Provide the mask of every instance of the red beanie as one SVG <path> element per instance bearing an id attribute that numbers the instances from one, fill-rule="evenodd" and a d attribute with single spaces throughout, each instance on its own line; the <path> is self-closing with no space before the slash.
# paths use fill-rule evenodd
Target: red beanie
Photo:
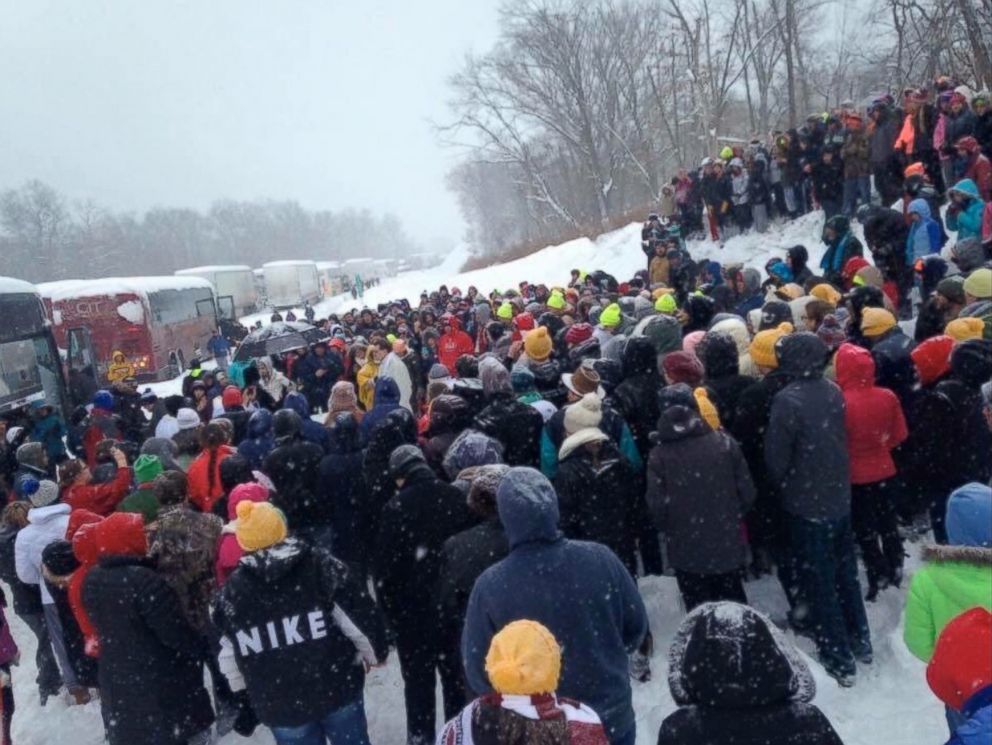
<path id="1" fill-rule="evenodd" d="M 934 694 L 949 707 L 960 712 L 966 703 L 974 694 L 992 685 L 992 613 L 982 607 L 976 607 L 961 614 L 947 624 L 937 640 L 933 655 L 927 669 L 927 681 Z"/>
<path id="2" fill-rule="evenodd" d="M 850 288 L 858 271 L 871 265 L 866 259 L 860 256 L 854 256 L 846 262 L 842 270 L 842 277 L 847 288 Z"/>
<path id="3" fill-rule="evenodd" d="M 233 385 L 229 385 L 222 391 L 222 404 L 225 409 L 236 406 L 242 406 L 243 402 L 243 398 L 240 389 Z"/>
<path id="4" fill-rule="evenodd" d="M 954 339 L 947 335 L 939 335 L 927 339 L 920 343 L 911 353 L 911 357 L 916 367 L 922 385 L 929 385 L 948 373 L 950 369 L 950 356 L 954 343 Z"/>
<path id="5" fill-rule="evenodd" d="M 514 317 L 513 322 L 516 329 L 521 332 L 533 330 L 535 327 L 535 321 L 532 314 L 528 312 L 523 312 Z"/>
<path id="6" fill-rule="evenodd" d="M 593 329 L 591 325 L 587 323 L 575 323 L 566 331 L 565 338 L 566 343 L 570 346 L 574 346 L 582 343 L 591 338 L 593 334 Z"/>
<path id="7" fill-rule="evenodd" d="M 700 385 L 704 376 L 704 369 L 702 364 L 696 356 L 688 352 L 682 351 L 675 351 L 664 356 L 662 363 L 662 369 L 666 379 L 669 384 L 685 383 L 694 389 Z"/>

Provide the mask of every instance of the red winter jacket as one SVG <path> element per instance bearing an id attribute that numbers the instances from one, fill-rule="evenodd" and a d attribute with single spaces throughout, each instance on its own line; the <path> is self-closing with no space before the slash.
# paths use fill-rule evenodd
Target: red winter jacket
<path id="1" fill-rule="evenodd" d="M 189 497 L 191 502 L 200 510 L 205 513 L 211 513 L 214 504 L 224 493 L 220 477 L 220 465 L 223 460 L 236 453 L 235 449 L 227 445 L 221 445 L 217 450 L 213 465 L 213 478 L 211 487 L 210 468 L 211 451 L 207 449 L 202 451 L 191 463 L 187 473 Z"/>
<path id="2" fill-rule="evenodd" d="M 956 711 L 962 711 L 965 703 L 975 694 L 992 685 L 992 614 L 987 609 L 976 607 L 961 614 L 946 625 L 939 637 L 927 669 L 927 681 L 934 694 L 945 704 Z"/>
<path id="3" fill-rule="evenodd" d="M 455 376 L 455 364 L 458 358 L 464 354 L 474 355 L 474 344 L 472 339 L 468 334 L 461 330 L 461 325 L 457 318 L 450 316 L 444 316 L 444 322 L 451 325 L 451 331 L 442 335 L 438 341 L 438 361 L 448 369 Z"/>
<path id="4" fill-rule="evenodd" d="M 67 504 L 74 510 L 88 510 L 100 516 L 106 516 L 112 513 L 118 505 L 130 491 L 132 475 L 131 469 L 127 467 L 118 468 L 114 480 L 101 484 L 72 485 L 63 491 L 62 501 Z"/>
<path id="5" fill-rule="evenodd" d="M 68 601 L 84 639 L 84 650 L 87 655 L 93 657 L 99 657 L 99 645 L 97 632 L 88 615 L 82 602 L 82 588 L 86 577 L 99 558 L 99 551 L 96 541 L 95 525 L 104 519 L 88 510 L 75 510 L 71 513 L 65 539 L 71 541 L 73 552 L 81 566 L 72 574 L 68 587 Z"/>
<path id="6" fill-rule="evenodd" d="M 869 351 L 846 342 L 838 350 L 835 365 L 837 382 L 843 392 L 845 403 L 845 417 L 850 465 L 851 484 L 866 484 L 881 481 L 896 475 L 896 468 L 890 452 L 907 438 L 908 432 L 899 400 L 892 391 L 875 386 L 875 363 Z"/>

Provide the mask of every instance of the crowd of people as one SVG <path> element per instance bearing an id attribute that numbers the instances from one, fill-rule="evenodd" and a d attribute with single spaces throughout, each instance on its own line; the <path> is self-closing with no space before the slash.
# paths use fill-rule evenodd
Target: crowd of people
<path id="1" fill-rule="evenodd" d="M 686 235 L 705 236 L 720 242 L 742 231 L 765 232 L 772 217 L 793 218 L 820 208 L 828 219 L 838 214 L 853 220 L 859 206 L 872 204 L 872 183 L 882 204 L 889 207 L 903 197 L 908 215 L 912 201 L 922 199 L 929 209 L 924 218 L 935 221 L 940 232 L 927 235 L 927 241 L 947 240 L 937 205 L 950 202 L 948 221 L 965 225 L 969 235 L 980 235 L 983 211 L 974 205 L 979 201 L 987 203 L 992 199 L 992 103 L 989 91 L 975 92 L 944 75 L 934 82 L 932 93 L 925 89 L 907 89 L 899 102 L 889 94 L 874 100 L 865 112 L 849 101 L 829 113 L 811 115 L 801 127 L 772 133 L 768 138 L 724 145 L 717 157 L 706 157 L 697 170 L 681 169 L 662 190 L 660 217 L 679 221 Z M 992 215 L 985 213 L 986 231 L 991 230 Z"/>
<path id="2" fill-rule="evenodd" d="M 66 421 L 45 401 L 31 407 L 30 419 L 0 420 L 0 476 L 11 499 L 1 515 L 0 576 L 11 589 L 12 610 L 37 639 L 37 688 L 42 705 L 64 688 L 72 703 L 87 703 L 97 690 L 110 745 L 208 743 L 215 734 L 269 727 L 278 744 L 368 743 L 364 677 L 396 651 L 404 684 L 407 743 L 552 743 L 633 745 L 637 733 L 631 686 L 650 679 L 653 636 L 636 578 L 672 575 L 687 614 L 669 651 L 669 683 L 677 708 L 661 725 L 658 743 L 763 742 L 784 731 L 793 743 L 842 741 L 816 706 L 810 669 L 777 627 L 748 605 L 747 578 L 773 575 L 788 599 L 790 630 L 811 638 L 819 663 L 840 686 L 851 687 L 874 656 L 865 603 L 902 584 L 907 542 L 933 532 L 907 594 L 905 640 L 946 709 L 951 742 L 965 744 L 992 731 L 992 279 L 987 243 L 969 242 L 964 207 L 947 221 L 958 242 L 941 259 L 934 216 L 913 199 L 901 210 L 864 205 L 859 211 L 872 264 L 844 214 L 827 214 L 819 271 L 797 245 L 759 269 L 691 258 L 677 222 L 651 216 L 642 234 L 648 266 L 623 282 L 603 271 L 574 270 L 558 287 L 526 282 L 487 294 L 453 287 L 316 320 L 327 340 L 293 352 L 208 369 L 194 361 L 177 394 L 160 398 L 128 379 L 98 392 Z M 916 122 L 936 122 L 910 94 L 899 136 L 938 192 L 957 161 L 938 146 L 928 158 Z M 10 673 L 18 648 L 4 619 L 0 633 L 0 679 L 6 742 L 14 704 Z M 953 92 L 939 116 L 961 116 L 961 94 Z M 436 679 L 441 681 L 445 727 L 437 730 Z M 915 314 L 915 331 L 905 334 L 898 317 Z M 813 198 L 826 205 L 813 174 Z"/>

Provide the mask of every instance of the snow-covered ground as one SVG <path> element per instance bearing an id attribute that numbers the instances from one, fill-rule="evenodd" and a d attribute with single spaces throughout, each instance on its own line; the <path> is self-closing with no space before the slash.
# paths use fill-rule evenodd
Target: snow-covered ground
<path id="1" fill-rule="evenodd" d="M 925 685 L 925 666 L 909 654 L 902 642 L 902 615 L 906 589 L 888 589 L 868 609 L 875 651 L 875 664 L 860 668 L 855 688 L 841 689 L 811 661 L 818 686 L 817 701 L 847 745 L 929 745 L 947 740 L 942 707 Z M 639 246 L 639 225 L 632 225 L 591 241 L 584 238 L 548 248 L 514 262 L 465 273 L 459 270 L 468 256 L 458 249 L 440 266 L 390 279 L 366 293 L 364 303 L 371 305 L 406 296 L 415 305 L 422 290 L 434 290 L 442 283 L 465 290 L 472 283 L 482 291 L 515 287 L 520 280 L 559 284 L 567 282 L 571 268 L 604 269 L 623 280 L 645 265 Z M 98 702 L 82 707 L 67 707 L 63 701 L 52 701 L 41 710 L 34 684 L 34 638 L 12 612 L 7 611 L 15 637 L 21 648 L 21 665 L 13 671 L 17 707 L 12 734 L 17 745 L 51 745 L 55 743 L 98 745 L 104 742 Z M 661 721 L 675 708 L 667 687 L 667 650 L 683 613 L 674 578 L 643 579 L 640 584 L 649 613 L 656 646 L 652 662 L 653 678 L 649 683 L 634 683 L 634 702 L 638 720 L 638 745 L 654 744 Z M 722 249 L 711 242 L 693 242 L 688 246 L 694 258 L 710 257 L 722 263 L 743 263 L 761 268 L 772 255 L 782 257 L 786 248 L 801 242 L 809 249 L 811 266 L 816 267 L 824 249 L 819 240 L 823 216 L 816 212 L 787 225 L 774 227 L 765 236 L 751 235 L 731 238 Z M 396 745 L 404 741 L 405 724 L 401 678 L 395 653 L 384 668 L 373 672 L 366 686 L 366 702 L 373 745 Z M 750 602 L 780 622 L 785 614 L 785 600 L 776 581 L 768 578 L 747 584 Z M 317 317 L 359 306 L 349 296 L 339 296 L 317 305 Z M 261 727 L 250 740 L 230 735 L 221 740 L 222 745 L 274 743 L 267 729 Z M 920 544 L 907 543 L 907 576 L 919 565 Z M 813 654 L 812 643 L 803 637 L 795 641 L 806 654 Z M 160 394 L 175 389 L 177 380 L 155 385 Z"/>

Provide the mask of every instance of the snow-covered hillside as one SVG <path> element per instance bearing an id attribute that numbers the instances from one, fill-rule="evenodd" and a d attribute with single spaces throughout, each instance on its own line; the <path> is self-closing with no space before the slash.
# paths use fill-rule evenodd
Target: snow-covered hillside
<path id="1" fill-rule="evenodd" d="M 931 745 L 947 739 L 942 708 L 925 685 L 925 666 L 910 655 L 902 642 L 902 613 L 906 589 L 888 589 L 868 609 L 875 648 L 875 664 L 859 668 L 858 682 L 853 689 L 842 689 L 811 661 L 819 690 L 816 699 L 847 745 Z M 518 261 L 461 274 L 466 254 L 457 250 L 440 266 L 427 271 L 406 273 L 368 291 L 364 301 L 370 305 L 405 296 L 415 305 L 421 291 L 434 289 L 443 283 L 465 289 L 473 283 L 482 291 L 516 286 L 520 280 L 560 284 L 567 281 L 570 268 L 604 269 L 624 280 L 645 264 L 639 245 L 639 225 L 632 225 L 592 241 L 584 239 L 545 249 Z M 14 741 L 19 745 L 49 745 L 56 743 L 99 745 L 104 741 L 98 703 L 68 708 L 60 701 L 40 710 L 33 682 L 35 675 L 33 637 L 12 613 L 7 614 L 22 652 L 21 665 L 13 671 L 18 704 L 14 722 Z M 634 701 L 638 719 L 638 745 L 654 744 L 661 721 L 675 708 L 667 687 L 667 650 L 683 613 L 674 577 L 643 579 L 640 584 L 649 612 L 656 645 L 652 663 L 653 679 L 646 684 L 634 683 Z M 710 257 L 723 263 L 740 262 L 761 267 L 770 256 L 782 256 L 787 247 L 802 242 L 810 251 L 812 265 L 816 266 L 823 251 L 819 239 L 823 216 L 816 213 L 761 235 L 732 238 L 723 249 L 709 242 L 692 242 L 689 248 L 695 258 Z M 395 653 L 384 669 L 374 671 L 367 684 L 366 701 L 373 745 L 395 745 L 404 741 L 402 682 Z M 768 578 L 747 585 L 750 602 L 780 622 L 785 618 L 785 600 L 776 582 Z M 222 740 L 223 745 L 273 743 L 269 732 L 261 727 L 250 740 L 230 735 Z M 326 301 L 316 309 L 320 315 L 357 306 L 348 295 Z M 919 565 L 920 544 L 907 543 L 907 576 Z M 802 638 L 795 641 L 807 655 L 813 652 L 812 643 Z"/>

